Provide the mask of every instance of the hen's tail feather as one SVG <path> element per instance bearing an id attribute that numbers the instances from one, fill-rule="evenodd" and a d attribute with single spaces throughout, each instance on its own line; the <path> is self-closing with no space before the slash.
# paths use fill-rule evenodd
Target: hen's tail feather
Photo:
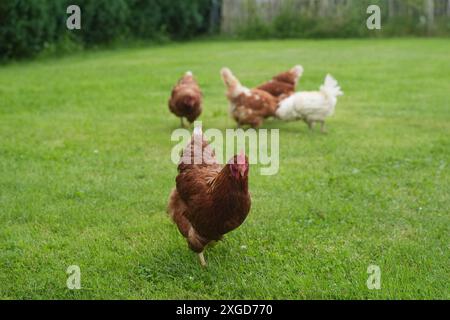
<path id="1" fill-rule="evenodd" d="M 187 206 L 179 196 L 175 187 L 171 193 L 169 198 L 169 202 L 168 206 L 167 211 L 172 220 L 177 226 L 181 234 L 187 239 L 189 247 L 194 251 L 199 253 L 203 251 L 206 246 L 210 243 L 210 240 L 198 234 L 195 230 L 190 222 L 186 216 Z"/>
<path id="2" fill-rule="evenodd" d="M 237 78 L 235 77 L 229 68 L 222 68 L 220 72 L 225 85 L 228 87 L 230 87 L 237 82 L 238 82 Z"/>
<path id="3" fill-rule="evenodd" d="M 228 89 L 228 93 L 232 96 L 236 96 L 242 93 L 250 92 L 249 91 L 249 89 L 241 84 L 239 80 L 232 72 L 229 68 L 222 68 L 220 73 L 224 83 Z"/>
<path id="4" fill-rule="evenodd" d="M 337 80 L 333 78 L 330 74 L 327 74 L 324 83 L 320 88 L 320 91 L 324 93 L 328 96 L 332 98 L 335 98 L 344 94 L 338 84 Z"/>
<path id="5" fill-rule="evenodd" d="M 296 81 L 298 81 L 298 80 L 303 74 L 304 70 L 302 66 L 301 65 L 297 65 L 291 69 L 291 73 L 292 71 L 295 77 L 296 77 Z"/>
<path id="6" fill-rule="evenodd" d="M 187 207 L 183 201 L 179 196 L 175 187 L 171 193 L 169 197 L 169 202 L 168 206 L 167 211 L 169 215 L 173 221 L 177 226 L 181 234 L 186 238 L 188 238 L 189 232 L 192 226 L 188 219 L 184 216 L 187 209 Z"/>

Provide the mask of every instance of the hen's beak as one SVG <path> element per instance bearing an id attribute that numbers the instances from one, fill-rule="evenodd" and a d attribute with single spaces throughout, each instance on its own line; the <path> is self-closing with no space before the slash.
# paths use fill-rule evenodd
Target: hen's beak
<path id="1" fill-rule="evenodd" d="M 244 177 L 245 176 L 245 172 L 246 170 L 245 166 L 240 165 L 238 170 L 241 177 Z"/>

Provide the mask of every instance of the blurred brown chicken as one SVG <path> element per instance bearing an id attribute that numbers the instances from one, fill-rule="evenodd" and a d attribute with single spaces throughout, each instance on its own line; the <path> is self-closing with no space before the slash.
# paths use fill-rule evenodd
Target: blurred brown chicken
<path id="1" fill-rule="evenodd" d="M 283 100 L 296 92 L 296 86 L 299 80 L 303 73 L 303 66 L 298 65 L 287 71 L 279 74 L 274 77 L 269 81 L 257 87 L 257 89 L 265 91 L 278 98 L 279 101 Z"/>
<path id="2" fill-rule="evenodd" d="M 178 82 L 172 91 L 171 97 L 168 104 L 170 111 L 181 119 L 181 126 L 184 127 L 183 117 L 187 119 L 191 123 L 195 121 L 198 118 L 202 111 L 202 94 L 199 86 L 193 76 L 192 72 L 188 71 Z"/>
<path id="3" fill-rule="evenodd" d="M 203 251 L 209 243 L 220 240 L 223 235 L 239 227 L 245 221 L 250 209 L 251 201 L 248 189 L 248 179 L 249 165 L 247 157 L 242 153 L 233 157 L 227 164 L 223 166 L 217 163 L 214 152 L 204 139 L 200 128 L 195 128 L 192 140 L 183 152 L 178 168 L 178 175 L 176 179 L 176 188 L 171 192 L 168 205 L 168 212 L 181 233 L 187 240 L 190 249 L 197 253 L 202 266 L 206 266 Z"/>
<path id="4" fill-rule="evenodd" d="M 238 79 L 232 74 L 231 70 L 227 68 L 223 68 L 221 71 L 221 75 L 228 90 L 227 93 L 227 97 L 230 103 L 230 114 L 238 124 L 238 126 L 245 125 L 249 125 L 253 127 L 257 127 L 261 125 L 264 119 L 275 115 L 277 107 L 278 99 L 267 92 L 259 89 L 249 89 L 241 85 Z"/>

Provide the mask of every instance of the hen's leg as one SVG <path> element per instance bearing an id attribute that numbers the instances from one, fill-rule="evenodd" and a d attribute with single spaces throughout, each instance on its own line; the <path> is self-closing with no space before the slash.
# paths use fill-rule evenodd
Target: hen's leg
<path id="1" fill-rule="evenodd" d="M 202 267 L 206 267 L 207 266 L 204 256 L 203 251 L 199 253 L 198 254 L 199 260 Z"/>
<path id="2" fill-rule="evenodd" d="M 206 262 L 203 253 L 206 246 L 206 245 L 211 241 L 199 235 L 193 227 L 191 225 L 191 227 L 188 234 L 188 238 L 187 238 L 190 249 L 197 253 L 199 258 L 200 264 L 204 267 L 206 266 Z"/>
<path id="3" fill-rule="evenodd" d="M 184 121 L 183 122 L 183 117 L 180 117 L 181 125 L 182 128 L 185 128 Z"/>
<path id="4" fill-rule="evenodd" d="M 306 122 L 310 130 L 313 130 L 314 128 L 314 124 L 316 124 L 312 121 L 306 120 Z"/>

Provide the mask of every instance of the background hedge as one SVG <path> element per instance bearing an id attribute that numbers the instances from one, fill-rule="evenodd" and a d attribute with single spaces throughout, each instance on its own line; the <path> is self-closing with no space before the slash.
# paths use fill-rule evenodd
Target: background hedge
<path id="1" fill-rule="evenodd" d="M 423 11 L 424 0 L 409 0 L 395 1 L 407 8 L 408 14 L 390 17 L 387 13 L 388 0 L 363 0 L 353 1 L 350 6 L 345 6 L 338 15 L 330 17 L 307 11 L 297 12 L 295 6 L 301 0 L 280 0 L 281 10 L 269 21 L 260 17 L 257 8 L 252 7 L 253 0 L 232 1 L 212 0 L 0 0 L 0 60 L 32 56 L 42 52 L 56 53 L 69 51 L 117 42 L 145 40 L 188 39 L 217 29 L 220 19 L 221 3 L 223 12 L 229 2 L 237 9 L 239 3 L 247 5 L 246 9 L 233 14 L 232 18 L 240 20 L 239 15 L 245 17 L 245 22 L 231 24 L 237 28 L 227 35 L 250 39 L 285 38 L 333 38 L 399 36 L 411 35 L 418 36 L 450 36 L 450 18 L 448 14 L 436 18 L 433 30 L 427 28 Z M 369 4 L 378 4 L 382 9 L 382 31 L 378 32 L 369 31 L 365 25 L 366 9 Z M 66 9 L 71 4 L 78 4 L 82 10 L 81 21 L 82 29 L 69 31 L 66 27 L 67 14 Z M 440 0 L 441 6 L 444 0 Z"/>
<path id="2" fill-rule="evenodd" d="M 148 40 L 165 38 L 174 39 L 186 39 L 207 32 L 210 28 L 210 12 L 212 0 L 75 0 L 0 0 L 0 58 L 4 59 L 25 57 L 34 55 L 46 49 L 51 50 L 58 47 L 76 46 L 87 47 L 105 44 L 126 39 L 143 39 Z M 68 16 L 65 9 L 71 4 L 78 4 L 81 9 L 81 30 L 68 31 L 66 27 L 66 20 Z"/>
<path id="3" fill-rule="evenodd" d="M 331 11 L 336 11 L 322 15 L 318 13 L 317 7 L 309 12 L 307 7 L 299 11 L 297 5 L 303 0 L 280 0 L 280 5 L 273 19 L 262 17 L 255 0 L 250 0 L 243 2 L 240 15 L 229 20 L 234 27 L 229 33 L 236 34 L 240 37 L 248 39 L 275 38 L 347 38 L 370 37 L 411 36 L 450 36 L 450 18 L 448 14 L 434 17 L 434 25 L 432 29 L 428 28 L 424 11 L 424 0 L 404 0 L 394 2 L 402 5 L 401 10 L 397 9 L 396 15 L 389 16 L 389 0 L 364 0 L 352 1 L 350 6 L 343 1 L 333 1 L 340 4 L 333 7 L 334 2 L 330 0 Z M 376 31 L 369 30 L 366 26 L 366 20 L 369 15 L 367 9 L 369 5 L 378 5 L 381 9 L 382 30 Z M 438 0 L 434 4 L 438 6 Z M 445 3 L 441 0 L 439 4 Z"/>

